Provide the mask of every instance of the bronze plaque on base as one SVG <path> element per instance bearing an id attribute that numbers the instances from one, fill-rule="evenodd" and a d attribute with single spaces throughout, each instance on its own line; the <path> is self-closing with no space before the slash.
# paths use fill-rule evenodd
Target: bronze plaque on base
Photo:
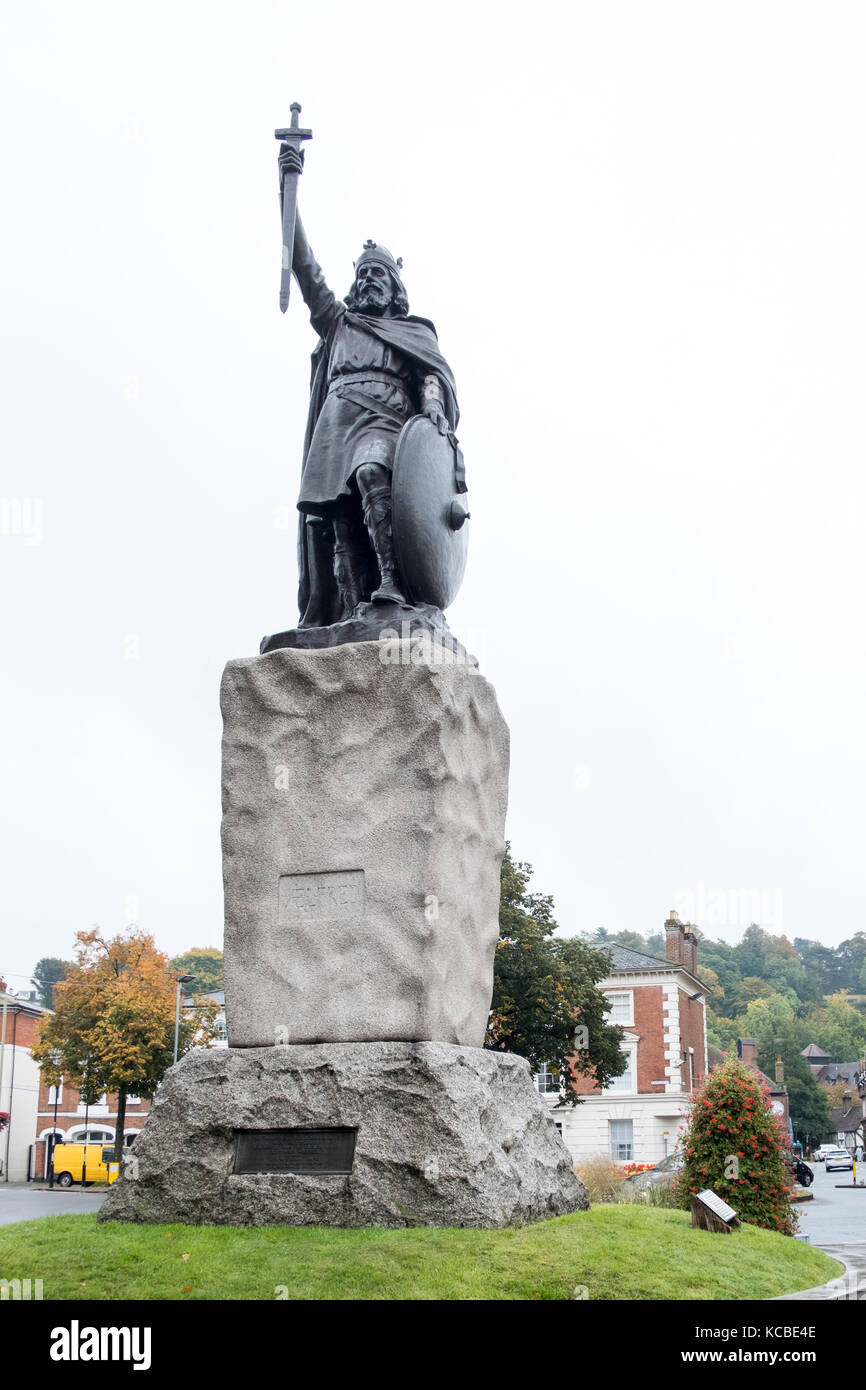
<path id="1" fill-rule="evenodd" d="M 238 1174 L 349 1174 L 352 1170 L 357 1132 L 357 1128 L 333 1127 L 334 1128 L 280 1129 L 265 1131 L 235 1130 L 236 1142 L 234 1172 Z"/>

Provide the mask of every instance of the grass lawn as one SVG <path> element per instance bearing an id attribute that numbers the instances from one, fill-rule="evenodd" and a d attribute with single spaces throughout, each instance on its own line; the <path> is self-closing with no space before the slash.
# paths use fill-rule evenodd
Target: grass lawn
<path id="1" fill-rule="evenodd" d="M 97 1225 L 95 1215 L 58 1216 L 0 1227 L 0 1269 L 4 1278 L 42 1278 L 45 1300 L 274 1300 L 281 1285 L 293 1300 L 569 1300 L 581 1284 L 590 1300 L 708 1300 L 763 1299 L 822 1283 L 842 1272 L 835 1261 L 804 1243 L 747 1225 L 726 1236 L 691 1229 L 689 1213 L 611 1204 L 543 1223 L 500 1231 L 432 1228 L 335 1230 L 320 1228 Z"/>

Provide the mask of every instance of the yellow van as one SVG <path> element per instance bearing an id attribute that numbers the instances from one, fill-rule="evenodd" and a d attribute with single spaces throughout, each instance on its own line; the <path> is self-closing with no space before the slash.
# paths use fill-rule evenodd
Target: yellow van
<path id="1" fill-rule="evenodd" d="M 68 1188 L 84 1179 L 88 1185 L 92 1182 L 110 1183 L 116 1180 L 120 1166 L 113 1160 L 114 1148 L 96 1143 L 81 1144 L 71 1143 L 61 1143 L 54 1146 L 53 1165 L 55 1180 L 60 1187 Z M 84 1172 L 86 1146 L 86 1177 Z"/>

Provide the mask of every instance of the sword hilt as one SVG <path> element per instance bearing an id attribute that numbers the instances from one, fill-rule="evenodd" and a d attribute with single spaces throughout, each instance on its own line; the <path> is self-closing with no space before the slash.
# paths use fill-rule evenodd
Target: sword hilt
<path id="1" fill-rule="evenodd" d="M 290 106 L 291 114 L 291 120 L 290 127 L 274 130 L 275 138 L 293 145 L 295 149 L 299 149 L 301 141 L 312 139 L 312 131 L 308 129 L 300 129 L 298 122 L 298 117 L 302 109 L 300 103 L 294 102 Z"/>

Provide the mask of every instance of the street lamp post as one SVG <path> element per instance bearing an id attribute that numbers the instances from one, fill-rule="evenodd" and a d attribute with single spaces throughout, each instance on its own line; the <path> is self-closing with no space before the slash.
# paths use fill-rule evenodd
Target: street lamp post
<path id="1" fill-rule="evenodd" d="M 176 995 L 176 1012 L 174 1036 L 173 1059 L 173 1063 L 177 1063 L 178 1053 L 179 1029 L 181 984 L 191 981 L 194 977 L 190 974 L 181 974 L 176 977 L 177 990 Z"/>

